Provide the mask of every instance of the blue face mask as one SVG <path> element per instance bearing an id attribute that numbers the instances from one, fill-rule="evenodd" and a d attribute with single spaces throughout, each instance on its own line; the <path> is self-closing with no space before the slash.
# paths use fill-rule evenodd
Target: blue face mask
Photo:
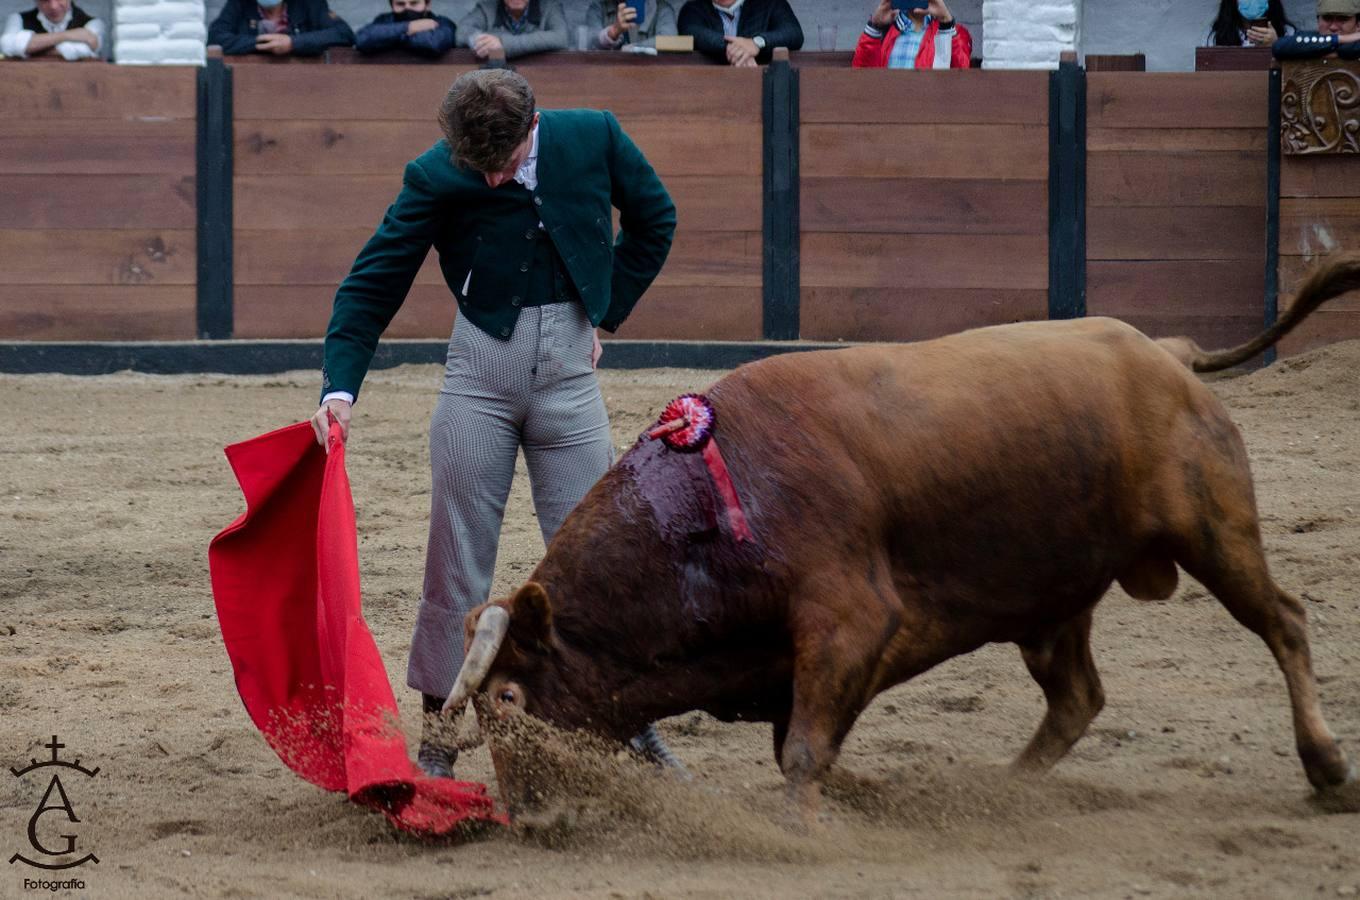
<path id="1" fill-rule="evenodd" d="M 1268 7 L 1268 0 L 1238 0 L 1237 4 L 1240 13 L 1243 18 L 1247 20 L 1252 20 L 1265 18 Z"/>
<path id="2" fill-rule="evenodd" d="M 257 0 L 257 5 L 263 9 L 273 9 L 279 6 L 282 0 Z"/>

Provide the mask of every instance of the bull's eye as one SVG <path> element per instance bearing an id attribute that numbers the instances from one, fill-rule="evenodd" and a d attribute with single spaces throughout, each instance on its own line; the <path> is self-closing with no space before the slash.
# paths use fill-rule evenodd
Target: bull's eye
<path id="1" fill-rule="evenodd" d="M 512 690 L 508 689 L 501 692 L 499 697 L 500 701 L 505 703 L 512 704 L 516 701 L 516 693 Z"/>

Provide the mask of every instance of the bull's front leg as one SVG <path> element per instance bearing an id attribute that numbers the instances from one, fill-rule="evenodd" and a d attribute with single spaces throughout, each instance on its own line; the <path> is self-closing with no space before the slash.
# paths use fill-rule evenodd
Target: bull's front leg
<path id="1" fill-rule="evenodd" d="M 787 722 L 775 722 L 775 750 L 778 764 L 788 783 L 787 795 L 793 822 L 811 829 L 819 819 L 822 782 L 838 755 L 843 741 L 869 699 L 869 685 L 886 641 L 885 636 L 892 633 L 889 611 L 841 599 L 837 604 L 812 603 L 802 607 L 804 614 L 795 621 L 792 704 Z M 855 616 L 834 615 L 837 610 L 853 609 Z"/>

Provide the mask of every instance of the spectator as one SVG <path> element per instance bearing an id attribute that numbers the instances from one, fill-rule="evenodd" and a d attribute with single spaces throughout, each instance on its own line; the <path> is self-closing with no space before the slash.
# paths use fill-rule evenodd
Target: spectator
<path id="1" fill-rule="evenodd" d="M 752 66 L 770 62 L 774 47 L 785 47 L 791 50 L 800 50 L 804 41 L 803 31 L 787 0 L 687 0 L 679 12 L 678 29 L 680 34 L 693 36 L 696 50 L 715 61 L 736 66 Z"/>
<path id="2" fill-rule="evenodd" d="M 225 6 L 209 28 L 208 44 L 221 46 L 224 54 L 237 55 L 258 52 L 278 55 L 317 56 L 330 46 L 350 46 L 355 38 L 348 24 L 329 8 L 325 0 L 227 0 Z"/>
<path id="3" fill-rule="evenodd" d="M 535 53 L 566 49 L 568 45 L 568 26 L 560 0 L 480 0 L 458 23 L 460 45 L 470 47 L 479 59 L 502 58 L 508 59 Z"/>
<path id="4" fill-rule="evenodd" d="M 880 0 L 859 39 L 852 62 L 854 68 L 909 68 L 926 69 L 969 68 L 971 64 L 972 38 L 967 28 L 955 21 L 944 0 L 930 0 L 927 7 L 905 10 L 893 10 L 891 0 Z"/>
<path id="5" fill-rule="evenodd" d="M 1294 27 L 1284 14 L 1282 0 L 1221 0 L 1218 15 L 1212 24 L 1202 46 L 1237 47 L 1270 46 L 1280 37 L 1294 32 Z"/>
<path id="6" fill-rule="evenodd" d="M 456 26 L 454 22 L 446 17 L 436 15 L 429 9 L 429 0 L 390 0 L 391 11 L 377 16 L 374 21 L 360 29 L 356 35 L 355 46 L 362 53 L 373 53 L 401 49 L 421 56 L 439 57 L 455 45 Z"/>
<path id="7" fill-rule="evenodd" d="M 636 8 L 627 3 L 616 0 L 600 0 L 593 7 L 593 24 L 599 28 L 597 43 L 600 48 L 608 50 L 642 47 L 655 47 L 655 36 L 660 35 L 677 35 L 677 19 L 675 10 L 669 0 L 643 0 L 644 15 L 639 22 Z M 635 25 L 637 34 L 632 34 Z"/>
<path id="8" fill-rule="evenodd" d="M 31 10 L 10 15 L 0 36 L 0 54 L 20 58 L 55 54 L 69 61 L 97 58 L 106 38 L 106 26 L 102 20 L 91 16 L 67 0 L 36 0 L 36 6 Z"/>
<path id="9" fill-rule="evenodd" d="M 1360 0 L 1319 0 L 1317 7 L 1317 32 L 1288 35 L 1275 43 L 1273 49 L 1274 56 L 1281 59 L 1295 59 L 1321 56 L 1334 52 L 1344 58 L 1353 59 L 1360 57 Z"/>

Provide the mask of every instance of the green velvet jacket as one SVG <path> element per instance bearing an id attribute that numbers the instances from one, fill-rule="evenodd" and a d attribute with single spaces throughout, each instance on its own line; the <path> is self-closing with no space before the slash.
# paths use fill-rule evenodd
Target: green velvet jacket
<path id="1" fill-rule="evenodd" d="M 357 396 L 381 335 L 401 305 L 432 244 L 438 251 L 442 274 L 458 302 L 459 313 L 488 334 L 506 340 L 513 334 L 528 277 L 522 267 L 526 243 L 523 224 L 524 189 L 513 183 L 490 189 L 480 172 L 454 165 L 445 140 L 406 165 L 402 190 L 337 291 L 324 344 L 323 393 L 342 389 Z M 539 118 L 538 186 L 532 197 L 540 218 L 565 265 L 592 323 L 613 332 L 625 319 L 660 270 L 668 254 L 676 223 L 675 207 L 659 177 L 610 112 L 589 110 L 544 110 Z M 615 240 L 611 206 L 620 210 L 620 232 Z"/>

